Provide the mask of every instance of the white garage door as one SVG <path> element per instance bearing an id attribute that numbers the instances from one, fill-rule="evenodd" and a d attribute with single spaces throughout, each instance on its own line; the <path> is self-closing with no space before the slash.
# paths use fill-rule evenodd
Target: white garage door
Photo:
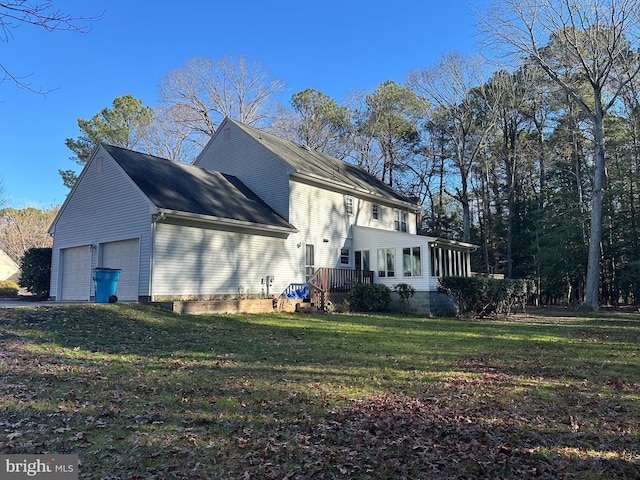
<path id="1" fill-rule="evenodd" d="M 91 275 L 91 268 L 90 264 L 91 258 L 91 251 L 89 245 L 73 248 L 61 249 L 62 265 L 62 269 L 61 300 L 74 301 L 87 301 L 90 299 Z"/>
<path id="2" fill-rule="evenodd" d="M 120 301 L 138 301 L 139 261 L 139 239 L 137 239 L 105 243 L 101 245 L 101 255 L 102 261 L 100 265 L 102 267 L 121 269 L 120 276 L 117 285 L 116 295 Z"/>

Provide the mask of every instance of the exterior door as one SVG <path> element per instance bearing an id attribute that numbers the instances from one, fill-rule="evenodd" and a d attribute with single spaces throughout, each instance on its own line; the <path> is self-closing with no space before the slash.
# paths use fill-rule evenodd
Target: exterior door
<path id="1" fill-rule="evenodd" d="M 308 282 L 313 276 L 315 272 L 315 263 L 314 244 L 307 244 L 305 248 L 305 281 Z"/>

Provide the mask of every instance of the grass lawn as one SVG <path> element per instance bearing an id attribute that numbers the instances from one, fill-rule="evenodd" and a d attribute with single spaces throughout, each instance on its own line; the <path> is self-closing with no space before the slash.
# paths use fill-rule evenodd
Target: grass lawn
<path id="1" fill-rule="evenodd" d="M 0 453 L 40 453 L 79 454 L 81 479 L 148 479 L 421 478 L 585 478 L 589 479 L 640 478 L 640 314 L 601 311 L 597 313 L 537 312 L 512 317 L 507 321 L 470 321 L 383 316 L 277 314 L 222 316 L 181 316 L 141 305 L 93 305 L 0 309 Z"/>

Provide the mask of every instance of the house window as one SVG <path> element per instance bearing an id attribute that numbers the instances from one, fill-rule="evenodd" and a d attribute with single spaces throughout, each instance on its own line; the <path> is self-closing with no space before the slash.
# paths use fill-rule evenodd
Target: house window
<path id="1" fill-rule="evenodd" d="M 354 255 L 355 257 L 355 270 L 361 270 L 370 271 L 370 263 L 369 250 L 363 251 L 356 251 Z"/>
<path id="2" fill-rule="evenodd" d="M 346 214 L 350 216 L 353 215 L 354 211 L 354 198 L 351 196 L 345 196 L 345 204 Z"/>
<path id="3" fill-rule="evenodd" d="M 386 249 L 378 249 L 378 277 L 395 277 L 395 249 L 391 248 Z"/>
<path id="4" fill-rule="evenodd" d="M 403 249 L 403 274 L 405 277 L 414 276 L 422 276 L 421 267 L 421 247 L 407 247 Z"/>
<path id="5" fill-rule="evenodd" d="M 394 230 L 402 232 L 407 232 L 407 219 L 408 215 L 406 211 L 394 210 Z"/>
<path id="6" fill-rule="evenodd" d="M 340 264 L 343 265 L 349 265 L 350 263 L 350 250 L 347 248 L 341 248 L 340 255 Z"/>
<path id="7" fill-rule="evenodd" d="M 230 139 L 230 128 L 226 128 L 224 129 L 223 130 L 223 140 L 225 141 L 229 141 Z"/>
<path id="8" fill-rule="evenodd" d="M 313 276 L 315 272 L 315 266 L 314 268 L 315 263 L 314 258 L 314 244 L 307 244 L 305 247 L 305 281 L 309 281 Z"/>
<path id="9" fill-rule="evenodd" d="M 372 216 L 373 220 L 379 220 L 379 205 L 374 203 L 373 205 L 372 203 Z"/>

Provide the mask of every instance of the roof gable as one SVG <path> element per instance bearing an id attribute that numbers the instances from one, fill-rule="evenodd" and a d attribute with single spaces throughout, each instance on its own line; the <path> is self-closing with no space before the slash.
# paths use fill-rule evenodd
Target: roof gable
<path id="1" fill-rule="evenodd" d="M 110 145 L 102 144 L 104 148 L 148 199 L 159 209 L 264 225 L 293 229 L 291 225 L 279 215 L 236 177 L 190 165 L 180 163 Z"/>
<path id="2" fill-rule="evenodd" d="M 395 201 L 405 202 L 414 205 L 412 201 L 376 177 L 357 166 L 281 138 L 261 130 L 227 118 L 224 122 L 233 123 L 291 167 L 297 174 L 345 186 L 379 197 Z"/>

